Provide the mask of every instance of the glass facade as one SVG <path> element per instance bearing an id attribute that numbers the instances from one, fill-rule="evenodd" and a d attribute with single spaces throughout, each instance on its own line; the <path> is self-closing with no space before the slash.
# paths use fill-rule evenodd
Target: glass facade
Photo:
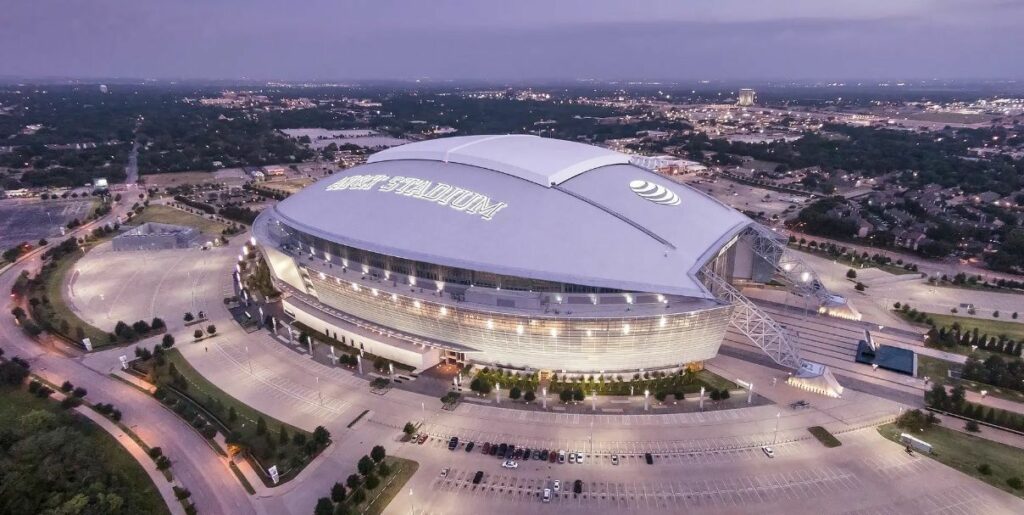
<path id="1" fill-rule="evenodd" d="M 375 275 L 378 269 L 404 275 L 425 279 L 495 288 L 563 292 L 619 292 L 610 290 L 492 274 L 407 260 L 365 251 L 316 238 L 274 222 L 261 226 L 253 227 L 262 244 L 292 249 L 287 265 L 301 272 L 306 290 L 325 305 L 369 323 L 428 340 L 451 343 L 452 347 L 469 349 L 464 354 L 468 361 L 481 364 L 584 373 L 629 371 L 675 367 L 715 357 L 724 336 L 734 306 L 728 304 L 696 303 L 691 311 L 682 308 L 659 310 L 651 306 L 631 312 L 623 306 L 621 311 L 589 315 L 584 312 L 562 317 L 557 311 L 511 309 L 468 302 L 457 302 L 440 295 L 433 301 L 393 288 L 385 292 L 392 283 Z M 306 269 L 304 256 L 331 260 L 333 268 Z M 345 276 L 342 266 L 358 273 Z M 269 226 L 284 231 L 272 235 Z"/>

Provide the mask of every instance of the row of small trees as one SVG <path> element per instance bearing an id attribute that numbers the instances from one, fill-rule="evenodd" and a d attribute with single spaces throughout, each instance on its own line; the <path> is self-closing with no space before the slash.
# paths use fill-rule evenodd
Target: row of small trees
<path id="1" fill-rule="evenodd" d="M 369 455 L 364 455 L 357 463 L 358 474 L 354 473 L 348 476 L 345 483 L 337 482 L 331 487 L 330 497 L 321 497 L 317 502 L 314 509 L 314 515 L 346 515 L 358 511 L 358 506 L 367 500 L 367 491 L 373 491 L 380 487 L 382 479 L 388 476 L 392 473 L 391 467 L 386 460 L 386 451 L 383 446 L 377 445 L 372 448 Z"/>

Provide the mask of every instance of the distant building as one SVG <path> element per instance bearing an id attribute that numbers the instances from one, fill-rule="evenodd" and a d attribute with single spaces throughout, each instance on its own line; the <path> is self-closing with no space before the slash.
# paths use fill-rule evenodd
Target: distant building
<path id="1" fill-rule="evenodd" d="M 737 106 L 751 106 L 755 105 L 756 99 L 756 92 L 752 89 L 743 88 L 745 89 L 740 89 L 738 97 Z"/>
<path id="2" fill-rule="evenodd" d="M 280 166 L 264 166 L 263 171 L 266 176 L 284 176 L 286 172 L 284 167 Z"/>
<path id="3" fill-rule="evenodd" d="M 102 94 L 106 94 L 109 93 L 109 89 L 107 85 L 103 84 L 102 83 L 99 87 L 99 89 Z"/>
<path id="4" fill-rule="evenodd" d="M 118 251 L 153 250 L 179 249 L 191 247 L 198 238 L 199 232 L 194 228 L 176 225 L 149 222 L 140 225 L 112 239 L 113 250 Z"/>

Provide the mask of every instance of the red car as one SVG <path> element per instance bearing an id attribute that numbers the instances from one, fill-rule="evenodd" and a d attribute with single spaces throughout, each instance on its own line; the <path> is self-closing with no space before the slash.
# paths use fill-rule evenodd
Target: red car
<path id="1" fill-rule="evenodd" d="M 489 442 L 485 442 L 482 447 L 482 454 L 489 454 L 490 449 L 491 445 Z"/>
<path id="2" fill-rule="evenodd" d="M 426 434 L 421 434 L 418 439 L 417 442 L 417 443 L 422 445 L 428 439 L 428 435 Z"/>

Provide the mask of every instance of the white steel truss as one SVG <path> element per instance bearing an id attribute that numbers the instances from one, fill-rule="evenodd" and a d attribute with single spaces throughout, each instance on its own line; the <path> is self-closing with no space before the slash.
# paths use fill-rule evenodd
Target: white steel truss
<path id="1" fill-rule="evenodd" d="M 752 224 L 746 233 L 752 238 L 754 253 L 775 267 L 777 273 L 788 283 L 792 292 L 802 296 L 811 296 L 818 300 L 819 305 L 824 304 L 829 301 L 830 293 L 825 287 L 814 270 L 810 267 L 794 252 L 787 247 L 785 242 L 780 240 L 780 235 L 760 224 Z"/>
<path id="2" fill-rule="evenodd" d="M 800 368 L 802 361 L 799 355 L 799 347 L 794 337 L 789 335 L 786 330 L 724 279 L 705 267 L 700 271 L 704 283 L 717 298 L 735 306 L 729 323 L 742 333 L 778 364 L 795 369 Z"/>

